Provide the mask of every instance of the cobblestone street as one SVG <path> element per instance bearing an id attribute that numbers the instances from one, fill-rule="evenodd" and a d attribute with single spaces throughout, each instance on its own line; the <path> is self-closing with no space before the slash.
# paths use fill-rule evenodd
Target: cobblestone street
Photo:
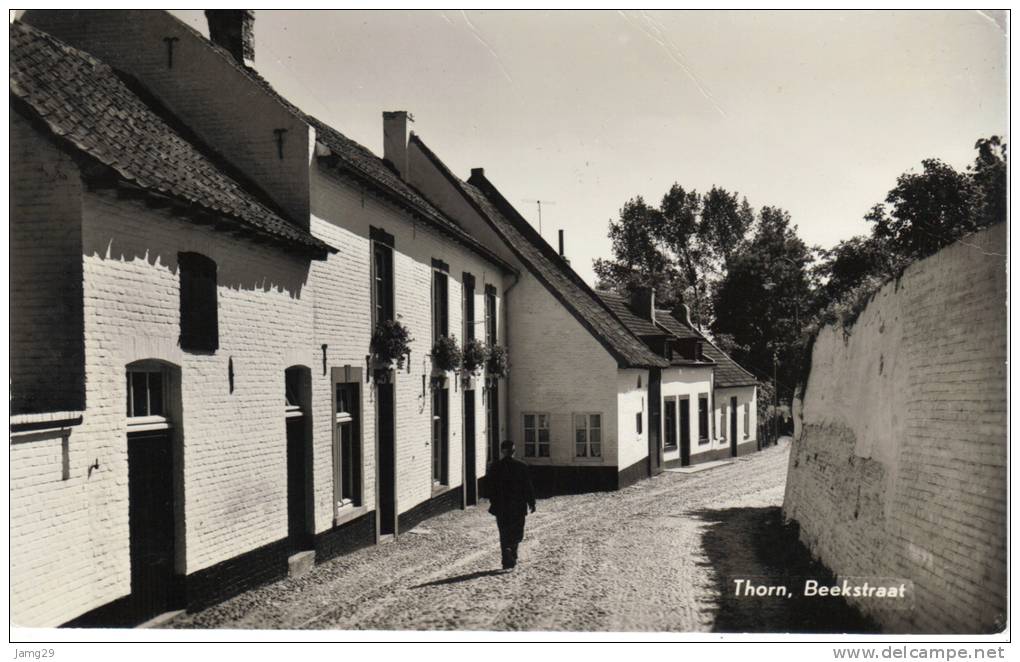
<path id="1" fill-rule="evenodd" d="M 408 629 L 674 631 L 827 629 L 825 623 L 797 620 L 816 609 L 796 610 L 797 600 L 727 599 L 729 576 L 776 576 L 775 569 L 762 564 L 753 539 L 762 536 L 761 527 L 780 528 L 778 507 L 782 502 L 789 444 L 781 445 L 737 460 L 733 463 L 693 474 L 666 473 L 618 492 L 565 496 L 539 500 L 537 514 L 530 516 L 516 571 L 501 573 L 494 519 L 482 507 L 446 513 L 401 536 L 396 542 L 369 548 L 315 567 L 308 574 L 253 590 L 217 606 L 178 619 L 173 626 L 278 629 Z M 844 628 L 854 630 L 852 613 L 838 617 Z"/>

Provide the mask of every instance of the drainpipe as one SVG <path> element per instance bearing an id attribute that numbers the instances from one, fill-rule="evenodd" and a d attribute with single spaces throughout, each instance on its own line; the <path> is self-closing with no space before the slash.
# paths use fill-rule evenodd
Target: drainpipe
<path id="1" fill-rule="evenodd" d="M 504 342 L 509 356 L 510 346 L 509 301 L 509 292 L 520 282 L 520 273 L 514 273 L 514 282 L 503 291 L 503 300 L 504 312 L 503 316 L 504 324 Z M 513 374 L 512 367 L 505 380 L 505 389 L 507 397 L 506 416 L 506 439 L 513 439 L 511 423 L 513 418 L 509 416 L 510 404 L 510 400 L 509 395 L 511 391 L 510 380 Z M 503 438 L 498 441 L 502 442 Z"/>

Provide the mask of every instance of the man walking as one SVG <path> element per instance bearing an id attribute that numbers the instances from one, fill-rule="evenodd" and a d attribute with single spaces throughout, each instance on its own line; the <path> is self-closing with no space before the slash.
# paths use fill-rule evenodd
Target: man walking
<path id="1" fill-rule="evenodd" d="M 529 508 L 531 513 L 535 513 L 535 498 L 526 463 L 514 459 L 515 446 L 512 440 L 505 440 L 500 445 L 502 458 L 490 467 L 488 478 L 490 506 L 489 512 L 496 517 L 499 531 L 503 570 L 513 569 L 516 565 L 518 545 L 523 538 L 525 521 Z"/>

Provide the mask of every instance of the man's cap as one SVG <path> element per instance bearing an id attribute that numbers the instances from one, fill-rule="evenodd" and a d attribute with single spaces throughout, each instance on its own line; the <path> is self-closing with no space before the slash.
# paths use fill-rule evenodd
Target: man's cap
<path id="1" fill-rule="evenodd" d="M 500 447 L 501 451 L 506 451 L 514 449 L 515 445 L 512 440 L 505 440 L 501 442 Z"/>

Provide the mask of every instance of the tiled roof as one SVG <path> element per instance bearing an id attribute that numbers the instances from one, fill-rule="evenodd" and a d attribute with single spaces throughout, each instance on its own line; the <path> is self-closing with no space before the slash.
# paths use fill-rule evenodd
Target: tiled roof
<path id="1" fill-rule="evenodd" d="M 448 179 L 489 222 L 492 228 L 535 276 L 624 367 L 666 367 L 668 363 L 649 349 L 618 320 L 596 294 L 511 206 L 487 180 L 479 182 L 486 190 L 458 179 L 418 137 L 414 135 L 413 140 L 420 146 L 423 152 L 445 175 Z"/>
<path id="2" fill-rule="evenodd" d="M 656 322 L 673 335 L 682 339 L 699 339 L 703 337 L 673 316 L 670 311 L 661 309 L 656 309 Z"/>
<path id="3" fill-rule="evenodd" d="M 715 374 L 715 387 L 721 388 L 752 385 L 757 384 L 758 380 L 753 375 L 738 364 L 731 357 L 716 346 L 705 335 L 678 319 L 667 311 L 657 311 L 657 321 L 677 336 L 683 338 L 699 338 L 704 341 L 703 348 L 704 355 L 716 363 Z"/>
<path id="4" fill-rule="evenodd" d="M 479 253 L 494 263 L 510 271 L 514 270 L 460 227 L 455 221 L 436 208 L 413 187 L 408 184 L 389 167 L 385 161 L 363 146 L 321 121 L 311 116 L 305 116 L 305 120 L 316 130 L 316 139 L 328 148 L 337 161 L 337 165 L 354 174 L 412 211 L 439 230 Z"/>
<path id="5" fill-rule="evenodd" d="M 218 167 L 213 156 L 186 140 L 136 94 L 110 67 L 38 30 L 19 22 L 10 24 L 10 88 L 12 96 L 24 102 L 24 106 L 47 126 L 57 139 L 106 166 L 120 179 L 148 192 L 170 197 L 217 215 L 218 224 L 234 221 L 233 229 L 317 253 L 335 250 L 282 217 Z"/>
<path id="6" fill-rule="evenodd" d="M 627 297 L 617 293 L 605 290 L 597 290 L 597 294 L 602 300 L 624 324 L 631 332 L 638 336 L 664 336 L 668 334 L 649 320 L 643 319 L 631 311 Z"/>

